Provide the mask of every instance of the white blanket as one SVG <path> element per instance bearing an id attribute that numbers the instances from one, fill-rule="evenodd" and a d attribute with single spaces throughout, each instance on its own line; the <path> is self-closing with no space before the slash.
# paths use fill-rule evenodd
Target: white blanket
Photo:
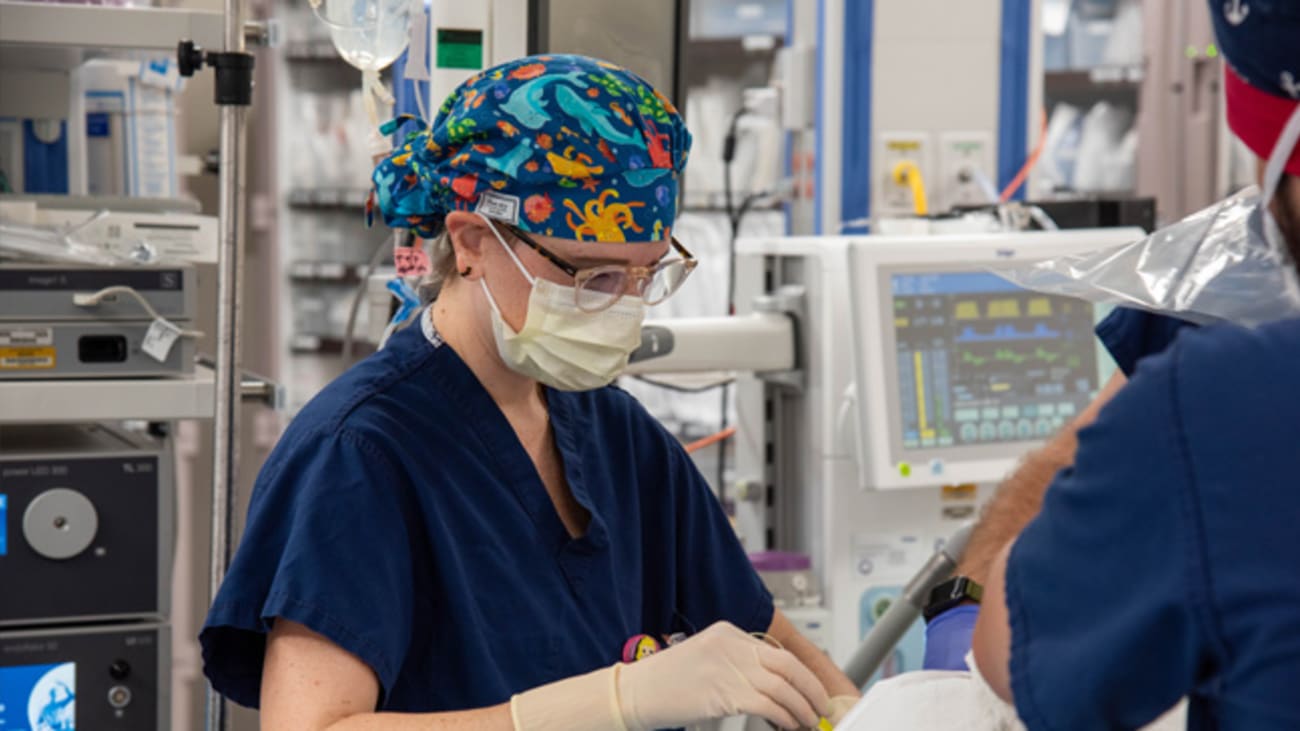
<path id="1" fill-rule="evenodd" d="M 1013 708 L 996 696 L 978 672 L 934 671 L 919 671 L 905 674 L 877 683 L 836 727 L 836 731 L 950 731 L 958 728 L 970 731 L 1025 731 Z M 1184 701 L 1148 727 L 1144 731 L 1183 731 L 1186 727 L 1186 705 Z M 967 667 L 976 668 L 972 655 L 967 655 Z"/>

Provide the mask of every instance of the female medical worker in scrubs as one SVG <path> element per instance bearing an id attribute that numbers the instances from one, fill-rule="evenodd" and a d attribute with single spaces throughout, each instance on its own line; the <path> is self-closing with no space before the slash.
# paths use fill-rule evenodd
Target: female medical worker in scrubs
<path id="1" fill-rule="evenodd" d="M 714 497 L 682 448 L 632 397 L 610 385 L 638 345 L 645 308 L 671 295 L 695 266 L 691 253 L 671 236 L 680 179 L 691 138 L 673 106 L 637 75 L 585 57 L 555 55 L 521 59 L 477 74 L 448 97 L 431 129 L 411 137 L 373 173 L 378 206 L 388 223 L 430 238 L 445 232 L 432 266 L 446 275 L 435 303 L 380 351 L 325 388 L 293 421 L 256 480 L 245 535 L 201 634 L 206 673 L 217 689 L 241 705 L 260 706 L 263 729 L 646 729 L 680 726 L 746 712 L 787 728 L 815 726 L 857 693 L 851 683 L 775 609 Z M 670 637 L 687 638 L 633 663 Z M 783 648 L 753 637 L 768 632 Z"/>
<path id="2" fill-rule="evenodd" d="M 1028 729 L 1137 728 L 1188 695 L 1190 729 L 1300 729 L 1295 687 L 1300 677 L 1300 573 L 1297 569 L 1300 455 L 1295 424 L 1300 408 L 1300 319 L 1290 318 L 1250 329 L 1223 324 L 1181 332 L 1166 352 L 1142 361 L 1133 378 L 1080 436 L 1074 467 L 1061 472 L 1048 490 L 1040 513 L 992 564 L 973 644 L 978 667 L 1003 698 L 1012 701 Z M 1227 4 L 1213 0 L 1209 4 L 1224 57 L 1229 126 L 1266 163 L 1261 173 L 1269 213 L 1252 237 L 1300 262 L 1300 71 L 1300 5 L 1262 0 Z"/>

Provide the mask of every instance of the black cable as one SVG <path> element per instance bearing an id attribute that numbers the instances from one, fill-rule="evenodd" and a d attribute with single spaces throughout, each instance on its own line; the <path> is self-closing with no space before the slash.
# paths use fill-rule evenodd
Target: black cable
<path id="1" fill-rule="evenodd" d="M 742 213 L 738 215 L 734 206 L 731 178 L 732 166 L 735 155 L 737 128 L 740 119 L 749 111 L 742 105 L 732 116 L 724 143 L 722 158 L 724 165 L 724 204 L 730 228 L 728 251 L 728 268 L 727 295 L 725 313 L 730 316 L 735 314 L 735 250 Z M 718 446 L 718 461 L 716 477 L 716 484 L 719 502 L 726 506 L 726 496 L 725 473 L 728 440 L 722 440 Z M 721 414 L 719 431 L 725 431 L 729 425 L 730 386 L 725 384 L 721 387 Z"/>
<path id="2" fill-rule="evenodd" d="M 736 232 L 735 211 L 733 204 L 733 196 L 731 178 L 731 170 L 735 155 L 737 126 L 740 119 L 748 112 L 742 105 L 733 115 L 729 123 L 722 154 L 722 160 L 724 164 L 724 205 L 732 231 L 733 239 Z"/>

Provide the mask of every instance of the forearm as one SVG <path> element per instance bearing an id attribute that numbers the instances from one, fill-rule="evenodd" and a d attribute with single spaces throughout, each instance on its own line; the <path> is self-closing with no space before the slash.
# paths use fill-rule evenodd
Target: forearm
<path id="1" fill-rule="evenodd" d="M 1073 464 L 1077 443 L 1077 431 L 1092 423 L 1101 409 L 1127 381 L 1122 373 L 1117 372 L 1082 413 L 1072 422 L 1064 427 L 1043 447 L 1030 453 L 1011 475 L 1001 485 L 984 509 L 957 570 L 957 574 L 969 577 L 982 584 L 987 583 L 993 558 L 1038 514 L 1046 491 L 1059 471 Z"/>
<path id="2" fill-rule="evenodd" d="M 513 731 L 513 724 L 508 703 L 495 706 L 465 711 L 417 714 L 413 713 L 361 713 L 342 719 L 326 727 L 321 731 Z"/>
<path id="3" fill-rule="evenodd" d="M 834 663 L 827 654 L 802 635 L 783 613 L 779 609 L 774 612 L 773 619 L 768 634 L 774 638 L 816 676 L 831 697 L 860 695 L 860 691 L 852 682 Z"/>
<path id="4" fill-rule="evenodd" d="M 1005 597 L 1005 573 L 1010 546 L 1006 545 L 994 554 L 989 578 L 986 583 L 979 614 L 972 639 L 972 651 L 981 675 L 998 697 L 1009 703 L 1013 701 L 1010 678 L 1010 649 L 1011 635 Z"/>
<path id="5" fill-rule="evenodd" d="M 1019 533 L 1039 512 L 1046 489 L 1060 470 L 1072 464 L 1077 441 L 1075 425 L 1064 428 L 1043 447 L 1027 455 L 1013 474 L 1004 481 L 984 508 L 957 570 L 957 574 L 969 577 L 981 584 L 988 583 L 990 567 L 996 554 Z"/>

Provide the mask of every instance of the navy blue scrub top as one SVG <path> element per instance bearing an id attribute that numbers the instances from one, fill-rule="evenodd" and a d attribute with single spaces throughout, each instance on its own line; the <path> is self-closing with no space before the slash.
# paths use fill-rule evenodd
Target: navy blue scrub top
<path id="1" fill-rule="evenodd" d="M 1182 329 L 1196 326 L 1191 323 L 1177 318 L 1136 309 L 1120 307 L 1115 309 L 1098 324 L 1095 332 L 1126 377 L 1132 377 L 1136 370 L 1138 362 L 1146 357 L 1160 353 L 1168 348 Z"/>
<path id="2" fill-rule="evenodd" d="M 1046 494 L 1043 509 L 1015 542 L 1007 567 L 1006 587 L 1012 634 L 1011 674 L 1014 700 L 1020 717 L 1031 731 L 1141 727 L 1190 693 L 1190 729 L 1226 728 L 1259 730 L 1300 728 L 1296 689 L 1300 682 L 1300 495 L 1296 485 L 1300 469 L 1300 319 L 1249 330 L 1223 325 L 1185 331 L 1165 353 L 1146 359 L 1093 425 L 1081 431 L 1074 467 L 1062 471 Z"/>
<path id="3" fill-rule="evenodd" d="M 323 390 L 293 421 L 257 477 L 245 534 L 200 636 L 206 674 L 217 689 L 241 705 L 257 707 L 266 634 L 276 616 L 301 623 L 362 659 L 375 673 L 382 688 L 378 710 L 414 712 L 472 709 L 501 703 L 520 691 L 617 663 L 629 637 L 699 631 L 723 619 L 747 631 L 766 631 L 773 616 L 773 604 L 708 486 L 680 445 L 628 393 L 612 387 L 584 393 L 546 392 L 553 430 L 572 494 L 592 515 L 586 535 L 572 540 L 559 518 L 533 464 L 500 410 L 457 354 L 430 329 L 411 327 Z"/>

